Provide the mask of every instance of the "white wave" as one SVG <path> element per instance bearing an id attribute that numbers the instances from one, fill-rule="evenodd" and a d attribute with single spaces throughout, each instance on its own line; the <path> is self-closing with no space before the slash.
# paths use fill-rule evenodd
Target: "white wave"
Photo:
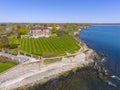
<path id="1" fill-rule="evenodd" d="M 105 58 L 103 58 L 102 61 L 105 61 Z"/>
<path id="2" fill-rule="evenodd" d="M 102 62 L 106 62 L 106 58 L 104 58 L 100 61 Z"/>
<path id="3" fill-rule="evenodd" d="M 99 62 L 102 62 L 100 63 L 105 62 L 106 62 L 106 58 L 101 59 Z"/>
<path id="4" fill-rule="evenodd" d="M 105 73 L 109 71 L 105 69 L 104 71 Z"/>
<path id="5" fill-rule="evenodd" d="M 113 83 L 108 80 L 106 80 L 106 83 L 111 86 L 116 87 L 117 87 L 117 85 Z"/>
<path id="6" fill-rule="evenodd" d="M 120 80 L 120 77 L 114 75 L 110 76 L 115 79 Z"/>

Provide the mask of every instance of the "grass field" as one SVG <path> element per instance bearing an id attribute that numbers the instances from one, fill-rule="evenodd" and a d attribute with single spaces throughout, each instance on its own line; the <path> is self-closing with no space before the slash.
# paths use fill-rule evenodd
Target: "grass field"
<path id="1" fill-rule="evenodd" d="M 15 66 L 15 64 L 8 62 L 4 63 L 0 62 L 0 73 L 14 66 Z"/>
<path id="2" fill-rule="evenodd" d="M 77 44 L 76 45 L 76 41 L 70 36 L 68 35 L 64 35 L 60 37 L 56 37 L 42 38 L 36 38 L 38 39 L 30 38 L 26 38 L 21 41 L 20 49 L 23 51 L 24 51 L 31 54 L 35 54 L 39 55 L 49 53 L 56 53 L 60 52 L 58 53 L 69 52 L 74 51 L 78 49 L 79 48 Z"/>

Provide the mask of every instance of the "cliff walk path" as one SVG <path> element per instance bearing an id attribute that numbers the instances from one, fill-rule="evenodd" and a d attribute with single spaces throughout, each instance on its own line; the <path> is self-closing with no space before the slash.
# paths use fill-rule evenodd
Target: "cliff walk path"
<path id="1" fill-rule="evenodd" d="M 61 73 L 71 70 L 72 68 L 79 67 L 84 67 L 82 66 L 87 65 L 92 62 L 94 61 L 90 58 L 89 57 L 93 54 L 93 50 L 89 50 L 88 52 L 87 50 L 87 54 L 81 52 L 77 52 L 75 56 L 69 57 L 63 57 L 61 61 L 56 62 L 49 64 L 45 64 L 40 62 L 40 60 L 36 60 L 35 58 L 31 58 L 19 56 L 12 56 L 8 54 L 2 53 L 0 53 L 0 55 L 4 55 L 8 57 L 15 58 L 17 58 L 18 61 L 20 57 L 22 61 L 23 60 L 29 59 L 28 61 L 21 63 L 14 67 L 0 74 L 0 90 L 12 90 L 20 87 L 24 87 L 24 86 L 33 84 L 38 83 L 36 82 L 42 83 L 49 80 L 54 76 L 56 77 Z"/>
<path id="2" fill-rule="evenodd" d="M 3 56 L 11 59 L 19 62 L 19 63 L 32 62 L 37 61 L 39 60 L 33 57 L 29 57 L 24 55 L 13 55 L 8 53 L 2 52 L 0 52 L 0 56 Z"/>

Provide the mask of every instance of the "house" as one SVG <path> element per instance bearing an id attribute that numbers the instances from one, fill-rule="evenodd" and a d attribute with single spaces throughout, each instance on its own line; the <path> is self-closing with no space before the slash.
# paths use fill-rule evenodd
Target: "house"
<path id="1" fill-rule="evenodd" d="M 29 36 L 33 37 L 34 38 L 45 37 L 49 37 L 50 36 L 50 32 L 51 28 L 46 26 L 35 26 L 29 29 Z"/>
<path id="2" fill-rule="evenodd" d="M 7 31 L 11 31 L 13 29 L 10 27 L 6 27 L 5 30 Z"/>

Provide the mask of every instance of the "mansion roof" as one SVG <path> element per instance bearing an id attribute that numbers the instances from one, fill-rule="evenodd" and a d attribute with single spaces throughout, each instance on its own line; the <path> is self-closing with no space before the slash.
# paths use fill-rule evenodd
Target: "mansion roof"
<path id="1" fill-rule="evenodd" d="M 43 30 L 50 29 L 48 27 L 44 26 L 41 26 L 37 27 L 33 27 L 29 29 L 31 30 Z"/>

